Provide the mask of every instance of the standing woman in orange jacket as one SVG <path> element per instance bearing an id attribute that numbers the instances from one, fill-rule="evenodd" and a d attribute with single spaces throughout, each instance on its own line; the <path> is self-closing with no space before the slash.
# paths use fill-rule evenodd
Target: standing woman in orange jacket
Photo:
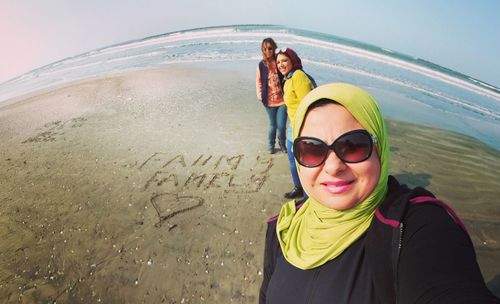
<path id="1" fill-rule="evenodd" d="M 268 150 L 271 155 L 275 153 L 276 134 L 277 135 L 279 144 L 279 149 L 286 154 L 286 127 L 287 115 L 286 108 L 283 97 L 283 91 L 281 83 L 282 77 L 277 68 L 275 57 L 275 51 L 277 47 L 275 41 L 271 38 L 267 38 L 262 41 L 261 46 L 262 55 L 263 59 L 259 63 L 256 73 L 256 90 L 258 99 L 263 103 L 269 118 L 268 145 Z"/>

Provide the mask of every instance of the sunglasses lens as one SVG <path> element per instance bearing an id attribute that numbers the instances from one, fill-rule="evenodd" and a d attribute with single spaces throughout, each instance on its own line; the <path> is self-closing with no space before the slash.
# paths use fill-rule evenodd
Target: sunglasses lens
<path id="1" fill-rule="evenodd" d="M 319 139 L 310 137 L 300 137 L 295 140 L 293 148 L 295 157 L 301 166 L 310 167 L 316 167 L 321 165 L 327 158 L 330 149 L 333 149 L 338 158 L 347 163 L 358 163 L 367 160 L 371 155 L 373 144 L 371 135 L 366 130 L 356 130 L 344 134 L 335 140 L 332 146 L 329 146 Z"/>
<path id="2" fill-rule="evenodd" d="M 345 162 L 352 163 L 356 163 L 361 162 L 365 160 L 371 155 L 372 145 L 371 139 L 369 134 L 364 132 L 357 132 L 355 133 L 349 133 L 342 136 L 337 139 L 334 146 L 335 151 L 339 158 Z"/>
<path id="3" fill-rule="evenodd" d="M 325 159 L 327 154 L 328 148 L 324 143 L 318 140 L 314 139 L 310 139 L 302 138 L 296 142 L 296 144 L 294 147 L 294 151 L 297 161 L 302 165 L 308 167 L 314 167 L 320 165 Z"/>

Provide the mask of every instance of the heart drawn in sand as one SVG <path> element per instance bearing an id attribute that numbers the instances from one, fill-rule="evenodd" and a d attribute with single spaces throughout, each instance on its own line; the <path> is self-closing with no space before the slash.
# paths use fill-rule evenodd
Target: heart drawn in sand
<path id="1" fill-rule="evenodd" d="M 159 193 L 152 196 L 150 200 L 157 213 L 159 218 L 159 222 L 154 225 L 159 228 L 163 222 L 176 216 L 183 213 L 188 212 L 200 207 L 204 204 L 204 199 L 200 197 L 194 196 L 180 196 L 176 193 Z"/>

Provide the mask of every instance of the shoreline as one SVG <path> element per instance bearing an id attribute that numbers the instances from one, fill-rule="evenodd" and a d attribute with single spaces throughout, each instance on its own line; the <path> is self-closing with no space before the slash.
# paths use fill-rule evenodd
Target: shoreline
<path id="1" fill-rule="evenodd" d="M 164 67 L 123 73 L 109 77 L 81 81 L 30 97 L 0 109 L 0 140 L 2 144 L 0 198 L 3 203 L 0 221 L 5 229 L 0 230 L 0 297 L 8 302 L 64 301 L 117 303 L 122 302 L 170 302 L 191 301 L 256 303 L 262 276 L 262 257 L 266 218 L 276 214 L 284 201 L 282 195 L 291 185 L 286 154 L 270 155 L 266 152 L 267 118 L 265 111 L 255 98 L 253 73 L 236 69 L 190 65 L 169 65 Z M 485 280 L 496 294 L 500 295 L 500 209 L 498 205 L 500 170 L 500 152 L 467 136 L 444 130 L 387 120 L 391 149 L 391 174 L 412 186 L 424 186 L 451 205 L 465 222 L 471 234 Z"/>
<path id="2" fill-rule="evenodd" d="M 367 82 L 361 81 L 369 92 L 376 97 L 386 118 L 398 121 L 411 123 L 439 129 L 444 129 L 473 137 L 500 152 L 500 143 L 497 139 L 500 132 L 497 122 L 489 120 L 482 121 L 477 117 L 459 117 L 454 113 L 450 113 L 441 109 L 429 109 L 427 104 L 416 100 L 411 96 L 398 91 L 391 90 L 390 85 L 386 87 Z M 38 98 L 53 91 L 87 83 L 119 77 L 131 74 L 166 69 L 182 69 L 186 67 L 198 68 L 217 71 L 245 71 L 240 77 L 246 78 L 250 81 L 255 81 L 249 75 L 254 75 L 254 60 L 234 62 L 200 62 L 166 63 L 156 67 L 147 67 L 131 68 L 126 70 L 111 72 L 101 75 L 70 81 L 34 91 L 0 101 L 0 109 L 16 104 L 29 102 L 33 98 Z M 330 81 L 343 81 L 333 77 Z"/>

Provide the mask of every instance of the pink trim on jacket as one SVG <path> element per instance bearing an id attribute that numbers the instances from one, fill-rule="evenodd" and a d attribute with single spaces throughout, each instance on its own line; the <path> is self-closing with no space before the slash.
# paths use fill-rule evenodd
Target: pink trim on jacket
<path id="1" fill-rule="evenodd" d="M 410 204 L 413 205 L 427 203 L 433 203 L 440 206 L 446 210 L 447 212 L 461 229 L 468 235 L 470 235 L 464 224 L 456 213 L 449 205 L 442 201 L 433 197 L 429 196 L 418 196 L 410 199 Z M 379 209 L 377 207 L 375 214 L 378 220 L 384 224 L 391 226 L 393 228 L 397 228 L 400 224 L 398 220 L 389 219 L 383 216 Z"/>
<path id="2" fill-rule="evenodd" d="M 378 220 L 384 224 L 390 225 L 393 228 L 397 228 L 400 224 L 400 222 L 398 221 L 386 218 L 382 215 L 378 208 L 377 208 L 375 212 L 375 214 L 378 219 Z"/>
<path id="3" fill-rule="evenodd" d="M 427 196 L 421 196 L 410 199 L 410 203 L 414 205 L 423 203 L 430 202 L 434 203 L 444 208 L 447 212 L 454 220 L 464 231 L 467 234 L 469 234 L 464 224 L 456 213 L 449 205 L 442 201 L 433 197 Z"/>

